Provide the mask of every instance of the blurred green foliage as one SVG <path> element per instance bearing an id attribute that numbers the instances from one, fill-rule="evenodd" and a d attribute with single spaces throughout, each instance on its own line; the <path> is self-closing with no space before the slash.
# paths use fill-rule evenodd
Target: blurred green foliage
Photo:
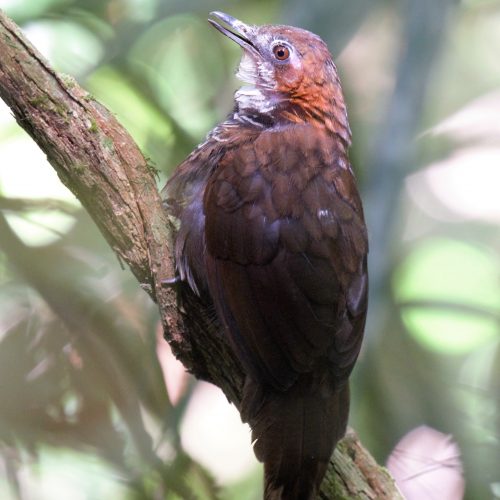
<path id="1" fill-rule="evenodd" d="M 210 28 L 205 21 L 210 10 L 224 10 L 248 22 L 297 24 L 321 35 L 328 43 L 338 64 L 348 102 L 354 139 L 352 157 L 363 194 L 370 235 L 371 306 L 365 345 L 354 378 L 351 420 L 365 444 L 381 462 L 404 433 L 423 423 L 455 436 L 463 453 L 468 499 L 500 497 L 500 295 L 499 240 L 500 202 L 487 199 L 488 186 L 499 182 L 498 165 L 486 165 L 487 158 L 499 158 L 500 147 L 498 117 L 500 113 L 500 1 L 490 0 L 311 0 L 230 2 L 226 0 L 0 0 L 0 6 L 18 22 L 58 71 L 70 74 L 118 116 L 161 173 L 161 184 L 175 166 L 231 108 L 238 49 Z M 260 498 L 260 481 L 254 469 L 234 484 L 217 484 L 208 464 L 202 465 L 183 449 L 180 428 L 193 391 L 192 381 L 175 406 L 169 402 L 157 351 L 157 312 L 128 272 L 124 271 L 78 202 L 62 187 L 38 150 L 2 108 L 0 112 L 0 471 L 0 498 Z M 465 154 L 478 159 L 471 176 L 463 178 Z"/>

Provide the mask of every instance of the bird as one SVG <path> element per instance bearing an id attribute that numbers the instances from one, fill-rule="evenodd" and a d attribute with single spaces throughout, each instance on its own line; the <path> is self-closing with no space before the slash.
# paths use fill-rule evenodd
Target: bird
<path id="1" fill-rule="evenodd" d="M 233 110 L 176 169 L 162 192 L 168 212 L 178 220 L 174 249 L 177 279 L 192 292 L 209 300 L 222 332 L 246 374 L 239 414 L 251 427 L 255 455 L 264 465 L 264 498 L 268 500 L 308 500 L 316 496 L 336 443 L 345 435 L 349 411 L 349 377 L 360 351 L 366 319 L 368 284 L 367 264 L 368 240 L 362 205 L 348 153 L 352 137 L 337 69 L 327 46 L 319 36 L 303 29 L 282 25 L 249 25 L 223 12 L 211 12 L 208 22 L 243 49 L 236 76 L 244 83 L 235 93 Z"/>

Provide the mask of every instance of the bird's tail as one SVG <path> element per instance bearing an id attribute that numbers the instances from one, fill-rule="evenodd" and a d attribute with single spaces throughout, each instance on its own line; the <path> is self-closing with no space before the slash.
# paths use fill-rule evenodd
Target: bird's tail
<path id="1" fill-rule="evenodd" d="M 254 381 L 247 379 L 244 390 L 241 411 L 242 419 L 251 425 L 255 453 L 258 459 L 264 463 L 264 500 L 309 500 L 315 497 L 335 445 L 345 435 L 349 406 L 349 392 L 348 385 L 335 389 L 328 389 L 314 381 L 300 380 L 288 390 L 284 392 L 266 390 Z"/>

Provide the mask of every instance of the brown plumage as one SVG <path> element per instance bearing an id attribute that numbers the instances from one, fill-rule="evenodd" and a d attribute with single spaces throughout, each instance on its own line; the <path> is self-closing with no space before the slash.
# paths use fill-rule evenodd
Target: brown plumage
<path id="1" fill-rule="evenodd" d="M 335 444 L 345 433 L 349 403 L 348 378 L 359 352 L 367 310 L 367 238 L 362 208 L 347 153 L 350 142 L 350 132 L 339 79 L 327 47 L 319 37 L 302 29 L 285 26 L 249 26 L 223 13 L 212 13 L 211 24 L 244 48 L 238 75 L 248 84 L 235 93 L 235 109 L 179 167 L 164 190 L 168 208 L 181 221 L 176 240 L 176 261 L 180 278 L 188 283 L 192 291 L 211 300 L 223 329 L 247 375 L 240 411 L 243 419 L 250 423 L 256 456 L 265 464 L 265 499 L 306 500 L 315 496 Z"/>

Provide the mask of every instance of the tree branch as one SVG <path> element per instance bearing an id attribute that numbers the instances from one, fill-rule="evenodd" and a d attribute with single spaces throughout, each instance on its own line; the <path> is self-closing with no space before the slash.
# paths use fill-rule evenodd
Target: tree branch
<path id="1" fill-rule="evenodd" d="M 219 386 L 233 403 L 238 407 L 243 378 L 241 367 L 229 348 L 210 320 L 203 315 L 203 306 L 192 294 L 184 299 L 183 308 L 188 314 L 181 312 L 174 289 L 162 287 L 162 280 L 175 276 L 172 256 L 172 223 L 164 212 L 151 168 L 130 136 L 109 111 L 97 102 L 71 78 L 56 74 L 45 60 L 26 39 L 15 24 L 0 11 L 0 96 L 10 107 L 16 119 L 45 153 L 61 180 L 76 196 L 89 213 L 120 260 L 127 264 L 143 289 L 158 303 L 166 337 L 177 356 L 192 373 Z M 387 472 L 377 465 L 352 432 L 336 449 L 321 491 L 320 498 L 402 499 Z"/>

